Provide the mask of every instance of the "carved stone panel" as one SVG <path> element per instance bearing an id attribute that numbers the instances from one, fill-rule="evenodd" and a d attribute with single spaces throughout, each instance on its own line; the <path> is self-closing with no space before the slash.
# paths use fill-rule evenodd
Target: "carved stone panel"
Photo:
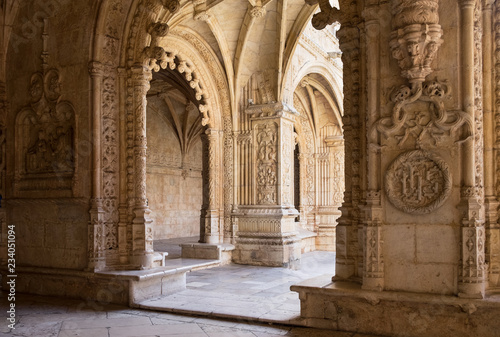
<path id="1" fill-rule="evenodd" d="M 407 213 L 416 214 L 426 214 L 433 211 L 442 205 L 449 195 L 451 191 L 452 181 L 451 174 L 445 161 L 429 152 L 420 150 L 416 150 L 403 153 L 390 165 L 386 173 L 385 180 L 385 189 L 390 202 L 397 208 Z"/>
<path id="2" fill-rule="evenodd" d="M 278 140 L 278 126 L 274 123 L 267 123 L 265 124 L 258 124 L 256 127 L 256 140 L 257 144 L 256 149 L 257 181 L 257 204 L 265 205 L 276 204 L 277 202 L 277 184 L 278 174 L 277 170 Z"/>
<path id="3" fill-rule="evenodd" d="M 47 71 L 34 73 L 31 78 L 29 89 L 30 103 L 18 113 L 16 121 L 16 177 L 15 186 L 16 192 L 27 190 L 59 190 L 72 189 L 75 166 L 75 111 L 71 103 L 66 101 L 61 101 L 59 73 L 55 68 Z"/>

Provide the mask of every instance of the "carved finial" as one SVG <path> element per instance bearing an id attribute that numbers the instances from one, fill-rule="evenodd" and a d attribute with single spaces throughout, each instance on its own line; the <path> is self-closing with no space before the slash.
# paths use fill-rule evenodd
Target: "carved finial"
<path id="1" fill-rule="evenodd" d="M 202 21 L 206 22 L 210 17 L 210 15 L 207 8 L 205 0 L 193 0 L 194 12 L 194 20 L 198 21 Z"/>

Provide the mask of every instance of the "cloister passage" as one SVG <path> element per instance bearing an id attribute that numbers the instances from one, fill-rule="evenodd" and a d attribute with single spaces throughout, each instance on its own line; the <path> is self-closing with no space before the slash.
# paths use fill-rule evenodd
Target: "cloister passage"
<path id="1" fill-rule="evenodd" d="M 187 83 L 175 73 L 166 70 L 155 74 L 147 98 L 147 137 L 148 145 L 147 168 L 147 193 L 152 216 L 154 223 L 154 236 L 155 240 L 171 239 L 189 237 L 200 237 L 200 214 L 203 203 L 203 184 L 204 148 L 202 139 L 204 128 L 201 123 L 201 116 L 190 88 L 186 88 Z"/>

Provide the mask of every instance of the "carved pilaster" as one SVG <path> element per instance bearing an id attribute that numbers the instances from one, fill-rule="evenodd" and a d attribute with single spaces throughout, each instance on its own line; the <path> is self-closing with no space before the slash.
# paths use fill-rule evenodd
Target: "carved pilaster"
<path id="1" fill-rule="evenodd" d="M 485 6 L 484 13 L 485 22 L 484 27 L 485 36 L 484 39 L 485 47 L 483 51 L 484 59 L 484 82 L 483 87 L 485 91 L 485 141 L 486 145 L 485 152 L 485 174 L 486 214 L 487 238 L 486 255 L 486 260 L 489 264 L 489 284 L 493 287 L 500 287 L 500 224 L 498 210 L 499 206 L 498 197 L 500 190 L 500 148 L 500 2 L 495 1 L 493 5 Z M 492 144 L 491 165 L 487 159 L 489 153 L 488 148 L 490 142 Z M 491 141 L 488 142 L 488 131 L 487 123 L 491 123 Z M 488 176 L 491 175 L 491 193 L 488 187 Z M 487 114 L 491 111 L 491 117 L 487 118 Z M 489 100 L 488 93 L 492 94 Z M 488 104 L 492 106 L 488 110 Z M 488 69 L 488 62 L 491 62 Z M 493 72 L 488 72 L 489 68 Z M 490 38 L 487 37 L 491 34 Z M 493 55 L 492 59 L 489 58 Z"/>
<path id="2" fill-rule="evenodd" d="M 129 262 L 130 244 L 127 236 L 127 232 L 129 211 L 127 205 L 127 153 L 128 149 L 127 136 L 127 119 L 120 115 L 119 122 L 119 138 L 120 150 L 119 155 L 120 159 L 119 170 L 119 208 L 118 237 L 119 263 L 125 264 Z M 118 68 L 118 81 L 120 90 L 125 90 L 126 86 L 126 77 L 127 73 L 124 68 Z M 119 111 L 125 111 L 126 100 L 125 95 L 119 95 L 120 100 L 119 105 Z"/>
<path id="3" fill-rule="evenodd" d="M 484 223 L 485 216 L 484 207 L 481 201 L 484 195 L 482 180 L 482 150 L 479 158 L 476 153 L 478 146 L 482 146 L 482 105 L 475 106 L 477 100 L 475 86 L 475 76 L 476 66 L 475 53 L 480 53 L 475 42 L 475 7 L 476 1 L 470 0 L 459 1 L 461 18 L 461 54 L 462 70 L 461 74 L 462 84 L 462 98 L 463 110 L 475 121 L 478 117 L 480 125 L 473 124 L 474 136 L 463 144 L 463 158 L 462 162 L 463 182 L 461 194 L 461 209 L 463 213 L 461 235 L 461 257 L 459 269 L 459 281 L 458 286 L 459 296 L 484 298 L 487 268 L 485 261 L 485 251 L 486 241 Z"/>
<path id="4" fill-rule="evenodd" d="M 296 236 L 294 219 L 298 214 L 293 203 L 293 163 L 294 133 L 293 129 L 296 113 L 286 105 L 278 103 L 261 105 L 250 105 L 245 112 L 250 116 L 252 132 L 252 137 L 246 137 L 253 143 L 246 152 L 248 157 L 247 162 L 253 165 L 249 171 L 255 173 L 248 177 L 256 188 L 256 192 L 249 206 L 240 205 L 234 214 L 238 219 L 238 230 L 234 260 L 240 263 L 291 267 L 296 266 L 300 258 L 300 247 Z"/>

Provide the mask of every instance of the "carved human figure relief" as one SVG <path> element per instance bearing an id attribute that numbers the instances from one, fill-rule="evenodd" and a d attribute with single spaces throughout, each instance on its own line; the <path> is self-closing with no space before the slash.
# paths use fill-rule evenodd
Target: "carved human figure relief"
<path id="1" fill-rule="evenodd" d="M 387 195 L 391 203 L 397 208 L 407 213 L 416 214 L 426 214 L 432 212 L 443 204 L 451 192 L 452 179 L 448 166 L 445 161 L 428 151 L 415 150 L 413 151 L 405 152 L 395 159 L 386 172 L 385 179 L 385 187 Z"/>

